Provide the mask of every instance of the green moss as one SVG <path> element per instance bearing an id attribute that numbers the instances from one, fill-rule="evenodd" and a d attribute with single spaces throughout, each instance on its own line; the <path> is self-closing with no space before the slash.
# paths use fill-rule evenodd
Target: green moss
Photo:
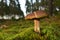
<path id="1" fill-rule="evenodd" d="M 41 29 L 41 33 L 39 34 L 34 32 L 33 28 L 34 28 L 34 24 L 33 21 L 28 21 L 28 20 L 19 20 L 19 21 L 8 21 L 8 22 L 7 21 L 4 23 L 5 25 L 7 24 L 8 25 L 8 28 L 6 29 L 5 28 L 2 28 L 2 29 L 0 28 L 0 38 L 1 40 L 60 40 L 60 23 L 58 23 L 58 19 L 57 22 L 53 20 L 49 19 L 49 22 L 47 22 L 43 18 L 40 23 L 42 24 L 40 25 L 41 28 L 40 29 Z M 7 23 L 5 24 L 5 23 Z"/>

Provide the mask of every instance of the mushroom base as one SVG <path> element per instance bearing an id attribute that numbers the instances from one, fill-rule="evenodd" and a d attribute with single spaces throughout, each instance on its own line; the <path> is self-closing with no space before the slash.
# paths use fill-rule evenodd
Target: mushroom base
<path id="1" fill-rule="evenodd" d="M 34 19 L 34 31 L 40 33 L 39 21 L 38 19 Z"/>

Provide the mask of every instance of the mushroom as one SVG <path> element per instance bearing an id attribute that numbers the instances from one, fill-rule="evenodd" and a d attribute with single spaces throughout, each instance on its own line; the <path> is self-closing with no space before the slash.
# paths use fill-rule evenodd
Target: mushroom
<path id="1" fill-rule="evenodd" d="M 35 12 L 29 14 L 24 18 L 27 19 L 31 20 L 29 19 L 34 20 L 34 31 L 40 33 L 40 29 L 39 24 L 40 26 L 39 22 L 40 23 L 39 19 L 45 17 L 47 17 L 48 16 L 46 12 L 41 10 L 37 11 L 33 11 Z"/>

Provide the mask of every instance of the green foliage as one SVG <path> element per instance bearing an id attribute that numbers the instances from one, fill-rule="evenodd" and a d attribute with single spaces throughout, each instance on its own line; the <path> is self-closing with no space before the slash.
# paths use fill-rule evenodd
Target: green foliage
<path id="1" fill-rule="evenodd" d="M 54 1 L 55 5 L 56 6 L 60 7 L 60 0 L 56 0 Z"/>

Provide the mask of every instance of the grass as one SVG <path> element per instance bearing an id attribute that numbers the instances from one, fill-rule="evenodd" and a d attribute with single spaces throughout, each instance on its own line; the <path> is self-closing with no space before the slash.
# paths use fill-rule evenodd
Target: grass
<path id="1" fill-rule="evenodd" d="M 5 21 L 0 25 L 7 25 L 9 27 L 6 28 L 2 27 L 4 28 L 0 28 L 0 40 L 60 40 L 60 19 L 57 17 L 53 17 L 46 19 L 42 19 L 40 20 L 41 22 L 40 21 L 41 25 L 40 23 L 41 27 L 40 25 L 41 29 L 41 34 L 35 33 L 33 29 L 34 24 L 33 21 L 28 20 L 24 20 L 22 19 L 17 21 L 7 20 L 9 21 Z"/>

